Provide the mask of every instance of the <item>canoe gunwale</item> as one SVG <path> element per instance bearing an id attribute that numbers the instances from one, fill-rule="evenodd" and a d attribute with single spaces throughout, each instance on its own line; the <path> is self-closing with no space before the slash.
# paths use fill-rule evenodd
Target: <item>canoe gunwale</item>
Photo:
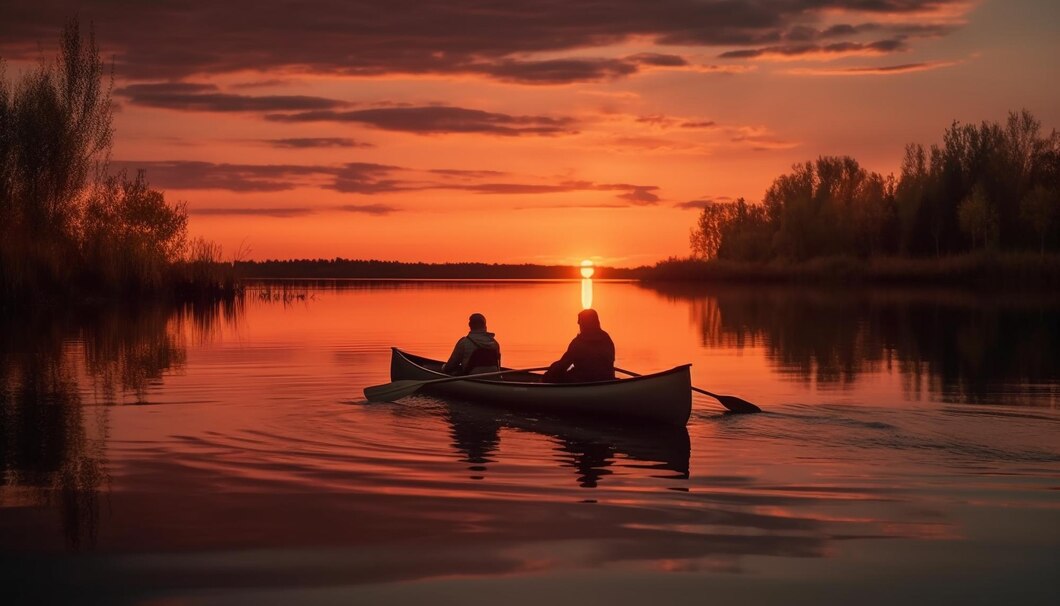
<path id="1" fill-rule="evenodd" d="M 570 383 L 552 383 L 482 379 L 466 379 L 466 382 L 500 386 L 545 388 L 556 387 L 580 387 L 627 385 L 663 377 L 667 375 L 683 372 L 693 364 L 683 364 L 664 371 L 632 377 L 627 379 L 617 379 L 602 381 Z M 399 356 L 412 365 L 421 370 L 441 378 L 446 378 L 452 376 L 432 369 L 423 365 L 421 361 L 443 364 L 441 361 L 415 355 L 404 351 L 397 347 L 391 347 L 393 355 Z M 501 367 L 501 370 L 519 370 Z"/>

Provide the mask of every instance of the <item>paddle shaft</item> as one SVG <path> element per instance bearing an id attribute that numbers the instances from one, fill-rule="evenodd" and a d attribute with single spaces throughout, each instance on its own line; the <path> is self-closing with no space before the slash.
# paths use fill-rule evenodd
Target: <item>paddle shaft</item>
<path id="1" fill-rule="evenodd" d="M 530 372 L 546 370 L 550 367 L 540 367 L 520 369 L 510 369 L 470 375 L 460 375 L 422 381 L 423 385 L 442 383 L 470 379 L 476 379 L 512 373 Z"/>
<path id="2" fill-rule="evenodd" d="M 505 374 L 546 370 L 550 367 L 535 367 L 522 369 L 510 369 L 470 375 L 464 375 L 425 380 L 401 380 L 381 385 L 365 387 L 364 391 L 365 397 L 370 401 L 386 401 L 411 395 L 423 387 L 436 384 L 472 379 L 478 379 L 497 376 Z"/>
<path id="3" fill-rule="evenodd" d="M 719 397 L 715 394 L 706 390 L 693 386 L 691 386 L 691 390 L 697 392 L 707 395 L 714 398 Z M 643 376 L 641 374 L 615 367 L 616 371 L 635 377 L 639 377 Z"/>
<path id="4" fill-rule="evenodd" d="M 742 413 L 761 412 L 761 409 L 755 405 L 740 398 L 732 396 L 716 394 L 691 385 L 691 390 L 712 397 L 732 412 Z M 641 374 L 615 367 L 616 371 L 635 377 L 641 377 Z"/>

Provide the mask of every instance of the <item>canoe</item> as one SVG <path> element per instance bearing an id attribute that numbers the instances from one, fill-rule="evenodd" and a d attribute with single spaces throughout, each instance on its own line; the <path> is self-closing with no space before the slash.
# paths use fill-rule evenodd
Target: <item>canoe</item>
<path id="1" fill-rule="evenodd" d="M 424 386 L 423 392 L 511 409 L 537 411 L 561 415 L 574 415 L 618 422 L 646 423 L 684 427 L 690 417 L 692 397 L 689 363 L 666 371 L 633 378 L 586 383 L 553 384 L 540 382 L 541 374 L 522 372 L 484 379 L 471 379 Z M 392 348 L 391 380 L 428 380 L 448 377 L 441 372 L 442 362 Z"/>

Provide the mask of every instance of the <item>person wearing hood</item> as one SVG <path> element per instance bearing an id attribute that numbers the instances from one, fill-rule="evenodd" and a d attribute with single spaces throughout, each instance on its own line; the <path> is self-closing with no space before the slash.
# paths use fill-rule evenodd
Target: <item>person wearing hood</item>
<path id="1" fill-rule="evenodd" d="M 602 330 L 597 312 L 592 309 L 585 309 L 578 314 L 579 333 L 571 342 L 567 350 L 560 359 L 552 364 L 544 376 L 543 381 L 553 383 L 569 383 L 603 381 L 615 379 L 615 346 L 608 333 Z"/>
<path id="2" fill-rule="evenodd" d="M 450 357 L 441 370 L 449 375 L 463 375 L 493 372 L 500 370 L 500 347 L 495 338 L 495 334 L 486 330 L 486 319 L 482 313 L 473 313 L 469 318 L 469 333 L 465 336 L 458 340 Z"/>

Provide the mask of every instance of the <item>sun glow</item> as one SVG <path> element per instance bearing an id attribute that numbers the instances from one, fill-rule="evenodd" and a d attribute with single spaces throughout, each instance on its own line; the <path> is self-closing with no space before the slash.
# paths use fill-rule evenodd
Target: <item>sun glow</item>
<path id="1" fill-rule="evenodd" d="M 591 260 L 583 260 L 580 265 L 580 273 L 583 278 L 591 278 L 594 273 L 594 269 L 593 264 Z"/>

